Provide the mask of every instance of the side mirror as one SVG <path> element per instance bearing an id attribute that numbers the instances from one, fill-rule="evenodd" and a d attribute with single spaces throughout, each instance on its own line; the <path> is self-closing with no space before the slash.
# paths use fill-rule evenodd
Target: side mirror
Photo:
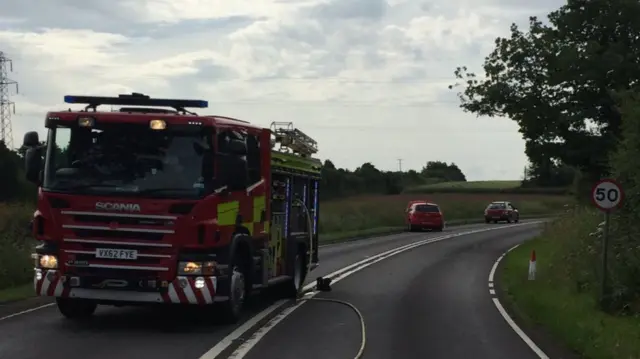
<path id="1" fill-rule="evenodd" d="M 25 156 L 25 176 L 27 180 L 39 186 L 41 181 L 40 175 L 41 171 L 41 149 L 37 147 L 31 147 L 26 150 Z"/>
<path id="2" fill-rule="evenodd" d="M 30 131 L 26 133 L 25 134 L 23 140 L 23 147 L 29 148 L 34 147 L 36 147 L 40 145 L 39 136 L 37 132 L 35 131 Z"/>
<path id="3" fill-rule="evenodd" d="M 228 143 L 227 147 L 230 153 L 234 155 L 243 156 L 247 154 L 247 148 L 246 144 L 242 141 L 238 140 L 232 140 Z"/>

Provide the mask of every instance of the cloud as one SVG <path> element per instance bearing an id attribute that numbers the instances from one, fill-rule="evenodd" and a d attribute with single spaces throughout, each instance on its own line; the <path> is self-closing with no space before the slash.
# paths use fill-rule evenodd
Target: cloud
<path id="1" fill-rule="evenodd" d="M 5 5 L 0 18 L 0 48 L 14 60 L 12 78 L 20 82 L 20 94 L 12 96 L 18 113 L 12 118 L 16 143 L 27 129 L 42 128 L 45 111 L 69 108 L 61 101 L 65 94 L 113 95 L 135 91 L 159 97 L 202 98 L 211 101 L 207 113 L 234 116 L 266 126 L 272 121 L 292 121 L 319 141 L 322 158 L 330 158 L 338 165 L 354 168 L 369 160 L 382 169 L 396 169 L 398 158 L 404 158 L 403 167 L 419 168 L 428 160 L 456 161 L 471 179 L 518 179 L 525 163 L 524 146 L 514 123 L 506 119 L 487 119 L 460 112 L 455 94 L 446 87 L 454 82 L 452 70 L 463 63 L 477 69 L 493 45 L 494 37 L 507 34 L 510 22 L 526 23 L 528 15 L 543 13 L 561 4 L 554 2 L 529 4 L 530 12 L 503 0 L 279 0 L 90 0 L 61 0 L 54 2 L 26 0 Z"/>

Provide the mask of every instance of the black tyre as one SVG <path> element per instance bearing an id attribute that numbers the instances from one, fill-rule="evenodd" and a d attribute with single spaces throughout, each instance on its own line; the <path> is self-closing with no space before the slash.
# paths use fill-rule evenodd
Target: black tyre
<path id="1" fill-rule="evenodd" d="M 282 296 L 286 298 L 296 298 L 302 290 L 306 277 L 307 273 L 307 269 L 306 262 L 303 257 L 302 253 L 298 252 L 294 260 L 293 273 L 291 273 L 292 279 L 282 284 Z"/>
<path id="2" fill-rule="evenodd" d="M 498 220 L 494 220 L 493 223 L 496 224 L 498 223 Z"/>
<path id="3" fill-rule="evenodd" d="M 79 320 L 86 319 L 92 316 L 95 312 L 97 308 L 97 303 L 93 301 L 85 299 L 65 298 L 56 298 L 56 303 L 59 311 L 65 318 L 73 320 Z"/>
<path id="4" fill-rule="evenodd" d="M 519 215 L 517 215 L 514 222 L 517 223 L 519 222 Z"/>
<path id="5" fill-rule="evenodd" d="M 441 227 L 436 227 L 432 229 L 437 232 L 442 232 L 443 230 L 443 226 L 439 226 Z"/>
<path id="6" fill-rule="evenodd" d="M 250 293 L 251 284 L 247 282 L 246 269 L 240 265 L 233 265 L 227 282 L 228 296 L 228 300 L 221 303 L 222 318 L 225 323 L 236 323 L 241 317 L 247 297 Z"/>
<path id="7" fill-rule="evenodd" d="M 491 222 L 490 219 L 485 218 L 485 223 L 489 224 Z"/>

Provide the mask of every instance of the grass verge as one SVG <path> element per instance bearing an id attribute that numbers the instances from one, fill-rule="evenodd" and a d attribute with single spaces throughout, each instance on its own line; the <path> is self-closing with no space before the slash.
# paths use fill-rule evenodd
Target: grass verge
<path id="1" fill-rule="evenodd" d="M 0 290 L 0 304 L 5 303 L 12 302 L 32 297 L 34 296 L 34 287 L 32 283 L 20 285 L 13 287 L 7 288 Z"/>
<path id="2" fill-rule="evenodd" d="M 500 287 L 507 306 L 513 314 L 524 322 L 525 326 L 540 327 L 548 334 L 584 358 L 592 359 L 633 358 L 640 358 L 640 346 L 637 341 L 640 336 L 640 321 L 637 317 L 609 315 L 599 310 L 596 301 L 597 285 L 584 290 L 584 277 L 586 272 L 598 267 L 597 255 L 592 255 L 596 250 L 597 240 L 588 236 L 602 219 L 602 214 L 586 210 L 580 210 L 564 216 L 546 226 L 541 236 L 525 243 L 509 253 L 505 258 L 501 267 L 500 278 Z M 537 258 L 537 276 L 535 282 L 527 279 L 529 257 L 532 250 L 535 250 Z"/>

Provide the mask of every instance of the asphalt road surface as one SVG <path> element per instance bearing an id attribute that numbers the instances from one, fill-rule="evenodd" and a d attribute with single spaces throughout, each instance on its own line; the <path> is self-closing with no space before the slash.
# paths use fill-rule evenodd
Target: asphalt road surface
<path id="1" fill-rule="evenodd" d="M 494 262 L 506 249 L 535 235 L 538 230 L 536 225 L 525 225 L 452 238 L 418 247 L 370 266 L 335 284 L 332 292 L 318 296 L 345 300 L 357 306 L 364 316 L 367 329 L 366 358 L 426 358 L 461 359 L 476 358 L 535 359 L 534 354 L 505 322 L 493 305 L 487 286 L 487 276 Z M 63 320 L 54 306 L 0 321 L 0 358 L 40 359 L 145 358 L 198 358 L 236 328 L 218 323 L 209 316 L 182 312 L 170 313 L 152 309 L 100 307 L 92 320 L 86 323 L 75 323 Z M 249 359 L 267 358 L 352 359 L 361 343 L 360 326 L 357 316 L 348 307 L 333 303 L 307 302 L 271 330 L 248 354 Z M 388 250 L 425 239 L 482 228 L 503 226 L 482 224 L 448 228 L 444 233 L 408 233 L 321 247 L 321 266 L 313 272 L 309 281 Z M 247 313 L 246 320 L 271 304 L 254 304 Z"/>

